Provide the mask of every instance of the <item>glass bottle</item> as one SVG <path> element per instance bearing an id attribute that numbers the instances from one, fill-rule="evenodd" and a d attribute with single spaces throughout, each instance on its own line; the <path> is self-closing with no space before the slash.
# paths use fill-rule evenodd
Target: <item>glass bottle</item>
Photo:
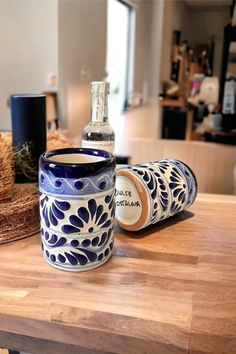
<path id="1" fill-rule="evenodd" d="M 108 151 L 112 153 L 114 152 L 115 135 L 113 130 L 109 123 L 108 118 L 108 95 L 110 91 L 110 86 L 108 82 L 92 82 L 91 85 L 92 109 L 90 121 L 88 125 L 84 129 L 82 135 L 82 147 L 87 148 L 92 148 L 104 150 Z"/>

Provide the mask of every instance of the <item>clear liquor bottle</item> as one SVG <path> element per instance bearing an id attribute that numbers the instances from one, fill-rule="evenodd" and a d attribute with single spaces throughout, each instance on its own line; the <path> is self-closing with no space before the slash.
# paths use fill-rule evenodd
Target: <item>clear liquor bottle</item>
<path id="1" fill-rule="evenodd" d="M 88 125 L 84 129 L 82 135 L 82 147 L 87 148 L 91 148 L 100 149 L 108 151 L 112 153 L 114 152 L 115 134 L 112 128 L 109 123 L 108 116 L 108 95 L 110 91 L 110 87 L 109 83 L 100 81 L 102 82 L 92 82 L 91 86 L 92 108 L 90 121 Z"/>

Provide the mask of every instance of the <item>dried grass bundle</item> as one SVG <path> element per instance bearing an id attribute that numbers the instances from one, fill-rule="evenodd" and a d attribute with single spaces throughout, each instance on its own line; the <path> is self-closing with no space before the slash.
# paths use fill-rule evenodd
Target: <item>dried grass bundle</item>
<path id="1" fill-rule="evenodd" d="M 58 133 L 54 132 L 49 132 L 47 136 L 47 150 L 51 150 L 58 149 L 62 148 L 73 147 L 72 143 L 69 139 Z"/>
<path id="2" fill-rule="evenodd" d="M 11 145 L 11 138 L 12 137 L 7 134 L 0 134 L 0 203 L 11 198 L 14 184 L 14 180 L 13 159 L 13 151 Z"/>
<path id="3" fill-rule="evenodd" d="M 11 200 L 4 203 L 0 203 L 0 244 L 16 240 L 27 237 L 39 231 L 39 209 L 38 192 L 36 184 L 14 184 L 13 192 Z"/>

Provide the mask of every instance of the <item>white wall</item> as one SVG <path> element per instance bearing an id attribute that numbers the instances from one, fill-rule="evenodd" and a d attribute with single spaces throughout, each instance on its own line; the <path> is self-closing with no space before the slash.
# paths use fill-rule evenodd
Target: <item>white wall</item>
<path id="1" fill-rule="evenodd" d="M 158 97 L 160 90 L 160 81 L 161 59 L 161 53 L 163 37 L 163 25 L 164 3 L 165 0 L 161 0 L 157 1 L 153 1 L 152 15 L 151 30 L 151 47 L 149 59 L 149 71 L 150 93 L 150 97 Z"/>
<path id="2" fill-rule="evenodd" d="M 137 92 L 142 93 L 145 81 L 147 85 L 148 94 L 150 94 L 149 73 L 149 61 L 151 46 L 151 27 L 152 9 L 153 1 L 136 0 L 135 3 L 137 5 L 136 16 L 135 46 L 134 69 L 134 91 Z"/>
<path id="3" fill-rule="evenodd" d="M 61 114 L 64 124 L 68 126 L 71 136 L 80 135 L 83 129 L 88 122 L 90 110 L 90 100 L 89 81 L 94 81 L 101 80 L 105 77 L 106 58 L 107 0 L 85 1 L 69 1 L 59 0 L 59 6 L 58 10 L 59 20 L 59 94 L 61 109 Z M 87 77 L 83 78 L 83 71 L 87 72 Z"/>
<path id="4" fill-rule="evenodd" d="M 134 80 L 134 90 L 142 94 L 145 84 L 147 87 L 147 93 L 149 97 L 156 97 L 159 91 L 159 79 L 161 56 L 162 32 L 162 25 L 164 0 L 134 0 L 132 1 L 137 6 L 136 13 L 136 23 L 135 46 Z"/>
<path id="5" fill-rule="evenodd" d="M 45 90 L 49 84 L 50 75 L 58 75 L 58 59 L 57 50 L 58 46 L 57 21 L 57 0 L 33 0 L 29 1 L 25 0 L 0 0 L 0 46 L 1 50 L 0 59 L 0 129 L 11 129 L 10 110 L 7 106 L 7 100 L 10 95 L 14 93 L 36 93 Z"/>
<path id="6" fill-rule="evenodd" d="M 190 41 L 190 37 L 192 30 L 192 26 L 189 10 L 185 4 L 183 0 L 172 0 L 173 6 L 173 17 L 172 28 L 175 30 L 180 30 L 181 32 L 181 40 L 186 40 Z"/>

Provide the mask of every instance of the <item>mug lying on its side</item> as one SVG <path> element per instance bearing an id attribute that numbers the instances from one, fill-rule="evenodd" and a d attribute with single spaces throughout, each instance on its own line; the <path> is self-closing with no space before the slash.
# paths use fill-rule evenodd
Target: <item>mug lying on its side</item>
<path id="1" fill-rule="evenodd" d="M 182 211 L 190 206 L 195 200 L 197 192 L 197 182 L 194 174 L 189 167 L 180 161 L 172 159 L 167 159 L 159 161 L 150 162 L 119 169 L 117 171 L 116 194 L 116 220 L 121 227 L 127 230 L 133 231 L 141 229 Z"/>

